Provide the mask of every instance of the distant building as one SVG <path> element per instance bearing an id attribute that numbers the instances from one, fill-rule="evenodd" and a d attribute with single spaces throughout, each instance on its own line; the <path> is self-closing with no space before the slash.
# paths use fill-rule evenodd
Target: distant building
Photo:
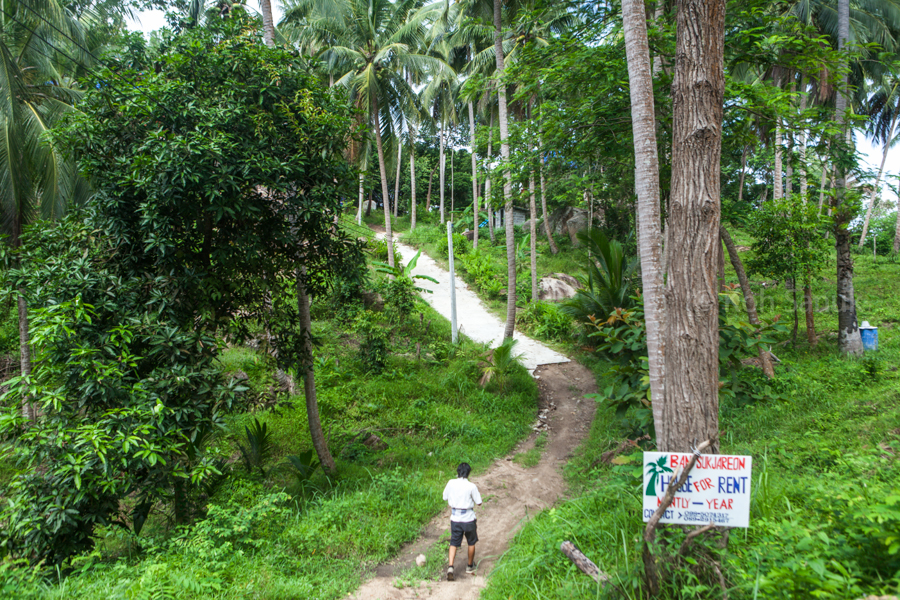
<path id="1" fill-rule="evenodd" d="M 529 220 L 530 216 L 530 211 L 519 207 L 514 207 L 513 212 L 513 226 L 520 226 Z M 495 228 L 503 228 L 505 225 L 505 208 L 501 208 L 501 209 L 494 211 L 493 215 Z"/>

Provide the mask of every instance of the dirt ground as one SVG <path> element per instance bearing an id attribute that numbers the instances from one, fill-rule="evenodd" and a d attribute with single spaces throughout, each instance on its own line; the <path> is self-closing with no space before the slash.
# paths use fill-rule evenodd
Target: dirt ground
<path id="1" fill-rule="evenodd" d="M 477 598 L 498 558 L 506 551 L 512 538 L 525 521 L 541 510 L 554 505 L 564 494 L 566 488 L 561 469 L 588 432 L 595 408 L 594 402 L 582 396 L 597 391 L 593 373 L 575 361 L 567 363 L 538 366 L 535 373 L 539 389 L 539 412 L 535 419 L 535 428 L 548 431 L 548 440 L 538 465 L 529 469 L 512 462 L 513 455 L 533 447 L 537 431 L 509 455 L 493 464 L 486 473 L 473 473 L 471 478 L 478 486 L 485 504 L 477 509 L 479 541 L 476 545 L 477 575 L 465 575 L 466 547 L 464 542 L 457 555 L 455 564 L 456 578 L 451 582 L 446 580 L 446 554 L 444 554 L 442 575 L 439 581 L 425 581 L 414 587 L 398 587 L 397 574 L 414 566 L 415 557 L 438 543 L 443 532 L 449 529 L 449 507 L 428 525 L 419 539 L 405 547 L 392 562 L 378 566 L 372 579 L 367 582 L 351 597 L 360 600 L 401 600 L 427 598 L 437 600 L 468 600 Z"/>

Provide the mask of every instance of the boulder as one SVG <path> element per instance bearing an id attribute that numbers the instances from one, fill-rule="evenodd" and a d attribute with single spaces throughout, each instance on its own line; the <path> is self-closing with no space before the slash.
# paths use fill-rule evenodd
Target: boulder
<path id="1" fill-rule="evenodd" d="M 462 234 L 467 240 L 472 241 L 474 240 L 474 230 L 472 230 L 466 229 Z"/>
<path id="2" fill-rule="evenodd" d="M 589 215 L 588 210 L 567 206 L 554 211 L 550 218 L 550 224 L 551 232 L 555 235 L 568 235 L 572 241 L 573 245 L 578 245 L 576 234 L 580 231 L 588 229 Z"/>
<path id="3" fill-rule="evenodd" d="M 544 301 L 559 302 L 573 297 L 578 289 L 582 287 L 580 283 L 573 277 L 569 275 L 561 273 L 553 273 L 542 278 L 539 282 L 538 299 Z"/>
<path id="4" fill-rule="evenodd" d="M 384 308 L 385 304 L 384 299 L 378 292 L 365 290 L 361 294 L 364 305 L 366 308 L 375 312 L 381 312 Z"/>
<path id="5" fill-rule="evenodd" d="M 418 567 L 423 567 L 426 565 L 427 561 L 426 557 L 424 554 L 420 554 L 416 557 L 415 561 Z"/>
<path id="6" fill-rule="evenodd" d="M 363 441 L 363 445 L 373 451 L 382 451 L 388 448 L 387 444 L 376 435 L 374 433 L 370 433 Z"/>

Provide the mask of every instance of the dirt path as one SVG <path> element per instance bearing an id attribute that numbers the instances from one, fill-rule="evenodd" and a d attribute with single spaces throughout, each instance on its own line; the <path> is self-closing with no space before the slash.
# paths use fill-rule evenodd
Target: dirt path
<path id="1" fill-rule="evenodd" d="M 539 389 L 539 409 L 534 429 L 547 432 L 548 437 L 539 465 L 528 469 L 512 461 L 513 454 L 533 448 L 537 431 L 504 459 L 497 461 L 485 473 L 473 473 L 472 479 L 478 486 L 485 503 L 477 511 L 479 541 L 476 547 L 477 575 L 465 575 L 465 543 L 456 558 L 456 580 L 449 583 L 443 573 L 439 581 L 424 582 L 414 587 L 397 587 L 397 575 L 414 566 L 415 557 L 438 543 L 446 550 L 446 542 L 439 542 L 442 532 L 449 530 L 449 508 L 445 510 L 428 525 L 419 539 L 405 547 L 392 562 L 378 567 L 374 578 L 365 583 L 352 597 L 358 600 L 392 600 L 428 598 L 436 600 L 475 600 L 486 583 L 486 578 L 524 521 L 557 502 L 564 494 L 566 487 L 560 470 L 588 432 L 595 408 L 594 403 L 582 396 L 597 391 L 594 376 L 587 368 L 530 339 L 528 345 L 521 344 L 516 348 L 526 352 L 526 366 L 534 370 Z M 468 337 L 492 337 L 480 341 L 492 341 L 496 328 L 502 338 L 502 322 L 486 311 L 473 292 L 474 301 L 464 300 L 458 289 L 457 300 L 463 308 L 457 310 L 462 328 Z M 423 254 L 415 272 L 427 274 L 439 280 L 435 294 L 422 294 L 440 313 L 449 312 L 449 302 L 440 301 L 441 287 L 449 279 L 448 274 Z M 415 255 L 415 249 L 400 246 L 400 250 L 406 260 Z M 477 321 L 471 320 L 478 307 L 488 316 L 477 314 Z M 446 554 L 441 561 L 446 572 Z"/>

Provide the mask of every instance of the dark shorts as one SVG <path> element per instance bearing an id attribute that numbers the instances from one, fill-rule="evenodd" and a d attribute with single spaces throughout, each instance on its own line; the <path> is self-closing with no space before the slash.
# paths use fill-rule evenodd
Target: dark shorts
<path id="1" fill-rule="evenodd" d="M 465 535 L 466 541 L 468 546 L 474 546 L 478 540 L 477 531 L 477 519 L 470 522 L 463 522 L 451 521 L 451 529 L 450 546 L 459 547 L 461 546 L 463 535 Z"/>

